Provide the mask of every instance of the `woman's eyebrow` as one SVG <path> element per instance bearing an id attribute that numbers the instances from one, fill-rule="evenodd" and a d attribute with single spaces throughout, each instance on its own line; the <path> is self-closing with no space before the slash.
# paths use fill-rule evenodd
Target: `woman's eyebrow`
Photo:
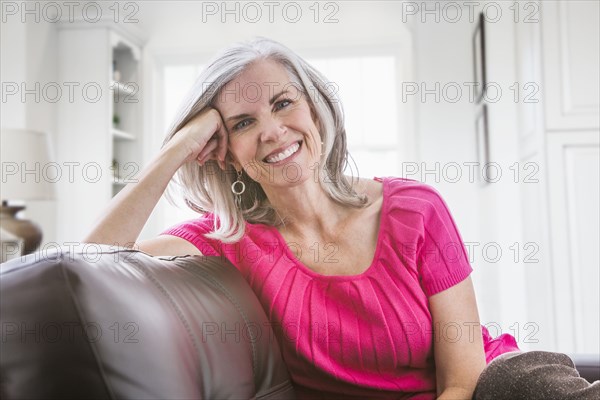
<path id="1" fill-rule="evenodd" d="M 250 115 L 248 114 L 239 114 L 234 116 L 228 117 L 225 121 L 225 122 L 229 122 L 235 120 L 243 118 L 250 117 Z"/>
<path id="2" fill-rule="evenodd" d="M 283 94 L 289 92 L 287 91 L 289 90 L 285 89 L 283 90 L 277 94 L 273 95 L 269 101 L 269 104 L 272 105 L 276 100 L 279 97 Z"/>
<path id="3" fill-rule="evenodd" d="M 227 118 L 226 118 L 225 122 L 230 122 L 239 119 L 250 117 L 250 115 L 246 113 L 242 114 L 235 115 Z M 283 94 L 288 93 L 288 89 L 285 89 L 271 97 L 270 101 L 269 99 L 269 104 L 271 105 Z"/>

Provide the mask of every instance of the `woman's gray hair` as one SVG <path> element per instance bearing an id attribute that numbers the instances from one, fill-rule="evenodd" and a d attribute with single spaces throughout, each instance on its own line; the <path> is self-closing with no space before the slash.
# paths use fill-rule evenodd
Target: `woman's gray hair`
<path id="1" fill-rule="evenodd" d="M 348 164 L 349 154 L 347 150 L 343 111 L 339 100 L 322 74 L 286 46 L 267 38 L 259 37 L 250 41 L 236 44 L 228 48 L 214 58 L 199 76 L 179 110 L 163 143 L 163 147 L 183 126 L 208 107 L 212 107 L 225 85 L 237 77 L 250 65 L 256 61 L 268 59 L 280 63 L 288 72 L 291 80 L 305 96 L 316 118 L 323 143 L 323 153 L 316 169 L 321 186 L 334 201 L 344 205 L 360 208 L 367 204 L 367 196 L 356 193 L 350 180 L 342 173 Z M 215 160 L 209 160 L 202 167 L 194 162 L 188 162 L 177 171 L 172 183 L 180 187 L 187 205 L 192 209 L 202 213 L 209 212 L 215 215 L 213 231 L 204 236 L 227 243 L 234 243 L 240 240 L 245 232 L 245 221 L 275 226 L 285 222 L 280 219 L 260 185 L 252 179 L 245 168 L 240 177 L 247 187 L 241 197 L 240 207 L 236 207 L 235 196 L 231 190 L 231 185 L 238 178 L 234 166 L 228 163 L 226 172 L 220 169 Z M 173 194 L 171 185 L 167 191 L 167 199 L 172 202 Z"/>

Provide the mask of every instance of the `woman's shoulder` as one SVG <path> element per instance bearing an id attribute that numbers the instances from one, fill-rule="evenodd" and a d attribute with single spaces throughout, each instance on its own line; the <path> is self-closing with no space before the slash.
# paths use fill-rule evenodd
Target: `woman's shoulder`
<path id="1" fill-rule="evenodd" d="M 363 178 L 353 179 L 353 186 L 357 193 L 367 195 L 370 205 L 375 204 L 383 204 L 382 209 L 389 211 L 394 208 L 403 207 L 408 209 L 413 208 L 420 210 L 442 207 L 446 206 L 441 194 L 435 187 L 423 182 L 408 178 L 392 176 L 382 176 L 384 177 Z"/>
<path id="2" fill-rule="evenodd" d="M 430 200 L 433 198 L 441 198 L 440 192 L 433 186 L 424 182 L 408 178 L 389 176 L 375 179 L 382 182 L 385 189 L 384 193 L 389 196 L 395 199 L 402 198 L 409 198 L 425 200 Z"/>
<path id="3" fill-rule="evenodd" d="M 214 229 L 215 217 L 213 213 L 205 213 L 199 214 L 197 218 L 190 219 L 183 221 L 171 226 L 167 229 L 160 234 L 178 232 L 182 232 L 198 234 L 203 234 L 208 233 Z"/>
<path id="4" fill-rule="evenodd" d="M 426 219 L 432 215 L 438 213 L 447 209 L 447 205 L 439 190 L 431 185 L 414 179 L 390 176 L 381 178 L 384 189 L 384 201 L 387 202 L 387 211 L 391 212 L 395 210 L 400 210 L 417 213 Z"/>

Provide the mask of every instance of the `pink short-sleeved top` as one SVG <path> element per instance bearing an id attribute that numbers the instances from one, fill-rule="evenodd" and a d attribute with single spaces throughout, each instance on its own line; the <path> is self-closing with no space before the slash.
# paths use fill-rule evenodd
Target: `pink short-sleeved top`
<path id="1" fill-rule="evenodd" d="M 293 244 L 287 244 L 276 228 L 267 225 L 246 223 L 246 234 L 237 244 L 227 244 L 202 236 L 213 229 L 214 215 L 210 214 L 175 226 L 161 233 L 178 236 L 194 244 L 205 256 L 223 256 L 239 269 L 258 297 L 272 324 L 299 398 L 386 398 L 435 399 L 436 389 L 432 320 L 427 298 L 466 279 L 472 271 L 464 244 L 446 204 L 436 189 L 424 183 L 406 178 L 374 178 L 383 183 L 383 204 L 375 254 L 370 266 L 362 274 L 347 276 L 327 276 L 315 272 L 299 262 L 291 248 Z M 486 328 L 482 327 L 487 362 L 505 352 L 519 350 L 514 338 L 506 333 L 492 340 Z M 335 253 L 320 248 L 321 256 L 335 261 Z M 464 326 L 464 334 L 474 327 Z"/>

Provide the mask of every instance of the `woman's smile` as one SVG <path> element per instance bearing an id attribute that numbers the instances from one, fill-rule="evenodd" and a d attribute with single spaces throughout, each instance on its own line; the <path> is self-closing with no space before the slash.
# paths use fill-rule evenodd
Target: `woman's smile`
<path id="1" fill-rule="evenodd" d="M 282 151 L 268 156 L 263 159 L 263 160 L 270 165 L 276 166 L 281 165 L 294 159 L 299 152 L 302 146 L 302 140 L 300 140 L 295 142 Z"/>

